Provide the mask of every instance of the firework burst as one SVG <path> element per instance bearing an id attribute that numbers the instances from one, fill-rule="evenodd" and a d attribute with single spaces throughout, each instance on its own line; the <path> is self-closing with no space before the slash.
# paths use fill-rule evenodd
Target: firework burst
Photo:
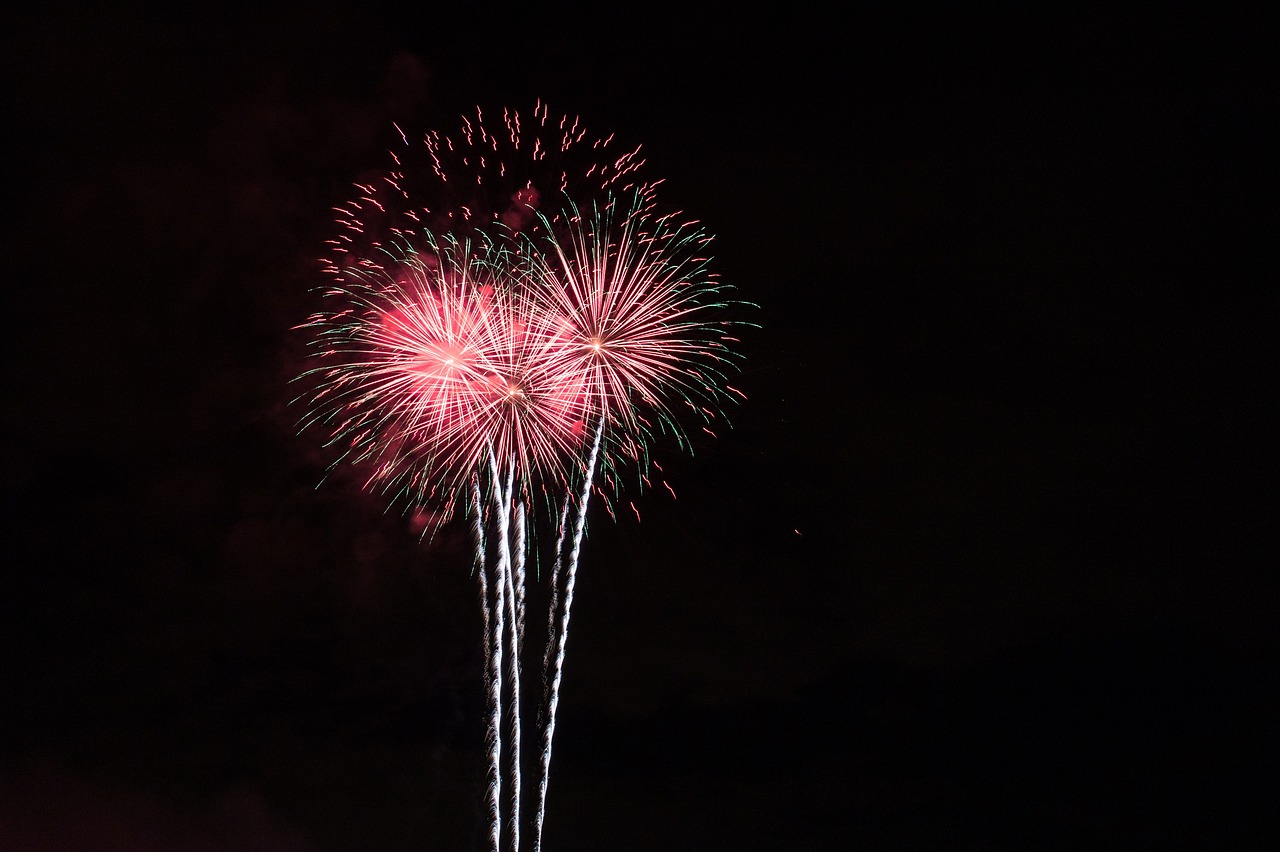
<path id="1" fill-rule="evenodd" d="M 576 577 L 590 499 L 625 466 L 647 479 L 649 443 L 664 435 L 690 446 L 682 422 L 710 423 L 733 394 L 725 375 L 736 366 L 725 288 L 709 270 L 707 233 L 673 213 L 656 213 L 655 182 L 640 182 L 638 148 L 605 158 L 611 140 L 591 139 L 575 122 L 537 106 L 530 122 L 506 109 L 496 129 L 468 116 L 456 138 L 427 133 L 422 145 L 405 149 L 381 181 L 357 186 L 357 197 L 338 210 L 339 234 L 332 242 L 323 306 L 305 324 L 317 363 L 299 377 L 308 383 L 302 427 L 323 431 L 338 466 L 362 469 L 366 485 L 413 509 L 433 509 L 439 524 L 461 509 L 469 515 L 483 610 L 487 712 L 489 846 L 521 847 L 521 671 L 526 618 L 526 557 L 537 550 L 533 531 L 559 514 L 549 572 L 550 591 L 536 732 L 540 742 L 531 846 L 541 849 L 550 760 Z"/>
<path id="2" fill-rule="evenodd" d="M 504 251 L 496 246 L 431 239 L 423 251 L 405 249 L 349 273 L 342 284 L 328 288 L 325 299 L 333 305 L 315 314 L 308 323 L 320 365 L 304 374 L 319 386 L 309 396 L 310 411 L 303 425 L 325 427 L 338 454 L 334 466 L 354 464 L 367 471 L 367 483 L 415 507 L 452 501 L 462 492 L 473 471 L 485 465 L 490 454 L 507 463 L 526 486 L 534 481 L 558 481 L 582 442 L 587 400 L 585 376 L 563 369 L 564 333 L 539 305 L 512 285 Z"/>
<path id="3" fill-rule="evenodd" d="M 720 317 L 728 303 L 726 289 L 709 270 L 706 251 L 711 238 L 695 225 L 680 223 L 672 213 L 661 217 L 648 212 L 646 197 L 634 193 L 621 198 L 605 197 L 584 212 L 568 197 L 556 224 L 546 213 L 538 213 L 545 229 L 522 241 L 522 284 L 547 314 L 546 322 L 558 331 L 562 344 L 549 353 L 557 358 L 556 372 L 574 376 L 587 390 L 592 413 L 604 415 L 616 440 L 646 443 L 658 433 L 669 433 L 685 443 L 681 416 L 709 423 L 729 396 L 724 379 L 734 364 L 732 323 Z"/>

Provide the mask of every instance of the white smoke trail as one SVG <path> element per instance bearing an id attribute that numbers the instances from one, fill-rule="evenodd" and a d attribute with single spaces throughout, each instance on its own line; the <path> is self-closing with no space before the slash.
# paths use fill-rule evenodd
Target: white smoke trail
<path id="1" fill-rule="evenodd" d="M 514 586 L 509 567 L 505 585 L 506 590 L 504 604 L 506 609 L 507 673 L 509 683 L 508 700 L 509 704 L 510 756 L 510 809 L 509 814 L 511 851 L 518 852 L 519 842 L 521 786 L 520 748 L 521 740 L 519 652 L 516 633 L 516 619 Z"/>
<path id="2" fill-rule="evenodd" d="M 478 479 L 472 478 L 472 502 L 475 515 L 473 530 L 476 540 L 476 552 L 481 593 L 487 667 L 485 679 L 489 717 L 487 740 L 489 751 L 488 791 L 490 852 L 500 852 L 501 822 L 501 657 L 502 653 L 501 640 L 503 630 L 502 607 L 492 604 L 489 595 L 487 547 L 484 532 L 484 505 L 481 497 Z M 502 574 L 497 570 L 494 585 L 494 599 L 501 603 Z"/>
<path id="3" fill-rule="evenodd" d="M 525 612 L 524 587 L 525 582 L 526 522 L 524 502 L 522 498 L 514 503 L 512 559 L 514 579 L 509 575 L 509 586 L 514 593 L 508 595 L 509 641 L 510 672 L 512 689 L 510 700 L 512 727 L 512 787 L 511 791 L 512 805 L 511 821 L 512 829 L 511 852 L 519 852 L 520 842 L 522 782 L 521 750 L 522 740 L 521 696 L 521 658 Z M 509 497 L 511 485 L 509 480 L 508 489 Z"/>
<path id="4" fill-rule="evenodd" d="M 527 548 L 526 519 L 525 500 L 523 496 L 515 505 L 514 521 L 515 525 L 514 562 L 514 571 L 516 595 L 517 639 L 517 646 L 522 648 L 525 622 L 525 568 Z"/>
<path id="5" fill-rule="evenodd" d="M 519 852 L 521 778 L 520 761 L 521 726 L 520 713 L 520 676 L 518 630 L 515 598 L 516 594 L 512 568 L 513 563 L 511 546 L 512 526 L 511 520 L 514 471 L 514 460 L 508 460 L 505 482 L 501 481 L 496 460 L 490 450 L 489 460 L 491 476 L 495 483 L 494 496 L 500 543 L 498 551 L 499 571 L 503 578 L 503 591 L 498 600 L 499 608 L 505 610 L 506 629 L 499 640 L 507 642 L 508 716 L 510 731 L 510 753 L 509 762 L 510 784 L 510 802 L 509 821 L 512 852 Z"/>
<path id="6" fill-rule="evenodd" d="M 603 413 L 597 423 L 592 447 L 587 464 L 582 489 L 579 496 L 572 547 L 567 567 L 563 612 L 561 616 L 547 709 L 547 717 L 543 738 L 538 790 L 538 805 L 535 814 L 535 832 L 534 851 L 540 852 L 551 752 L 563 665 L 580 547 L 585 528 L 586 512 L 593 485 L 594 471 L 600 448 L 605 419 Z"/>
<path id="7" fill-rule="evenodd" d="M 484 531 L 484 509 L 477 475 L 473 475 L 471 483 L 471 505 L 473 525 L 472 531 L 475 548 L 475 569 L 480 587 L 480 596 L 483 625 L 483 651 L 486 664 L 486 693 L 489 687 L 488 678 L 488 662 L 491 652 L 490 619 L 488 600 L 488 589 L 486 559 L 486 547 Z"/>
<path id="8" fill-rule="evenodd" d="M 559 602 L 559 591 L 563 560 L 564 543 L 567 529 L 567 521 L 572 495 L 566 490 L 558 525 L 550 582 L 550 601 L 548 607 L 547 639 L 542 666 L 544 694 L 543 698 L 544 704 L 548 701 L 550 684 L 547 679 L 555 650 L 556 630 Z M 541 723 L 545 725 L 545 717 Z"/>
<path id="9" fill-rule="evenodd" d="M 567 532 L 569 508 L 573 500 L 573 493 L 567 488 L 560 512 L 550 576 L 550 595 L 547 612 L 547 627 L 546 640 L 541 669 L 541 680 L 542 692 L 537 721 L 539 738 L 545 743 L 549 709 L 551 685 L 550 676 L 558 631 L 557 626 L 559 615 L 560 589 L 564 558 L 564 544 Z M 546 790 L 546 768 L 549 757 L 544 748 L 538 776 L 539 805 L 535 813 L 536 828 L 535 835 L 535 849 L 540 847 L 542 819 Z"/>

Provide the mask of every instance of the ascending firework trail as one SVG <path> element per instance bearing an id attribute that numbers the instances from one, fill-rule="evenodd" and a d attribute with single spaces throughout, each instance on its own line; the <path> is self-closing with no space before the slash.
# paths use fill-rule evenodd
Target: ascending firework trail
<path id="1" fill-rule="evenodd" d="M 638 148 L 608 156 L 611 139 L 590 139 L 574 119 L 555 118 L 539 103 L 528 122 L 509 109 L 494 129 L 477 110 L 455 138 L 433 133 L 393 154 L 396 165 L 380 182 L 357 186 L 354 199 L 338 209 L 338 233 L 330 244 L 322 306 L 300 327 L 310 334 L 314 363 L 302 373 L 303 428 L 323 431 L 334 462 L 361 472 L 365 483 L 408 509 L 432 509 L 443 524 L 463 508 L 469 519 L 482 606 L 487 726 L 487 837 L 492 852 L 521 850 L 522 819 L 531 820 L 532 848 L 541 850 L 550 762 L 574 589 L 590 500 L 628 475 L 644 480 L 650 468 L 649 446 L 665 437 L 688 449 L 685 419 L 709 423 L 735 391 L 724 380 L 735 364 L 730 333 L 738 323 L 718 316 L 730 302 L 708 267 L 707 234 L 658 208 L 654 182 L 641 182 Z M 521 814 L 522 669 L 529 558 L 551 566 L 546 645 L 541 657 L 536 799 L 532 819 Z M 550 559 L 538 561 L 536 530 L 556 522 Z"/>

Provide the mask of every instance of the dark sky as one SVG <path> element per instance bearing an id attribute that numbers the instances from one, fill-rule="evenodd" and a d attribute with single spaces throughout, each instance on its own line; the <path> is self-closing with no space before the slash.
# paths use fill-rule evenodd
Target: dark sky
<path id="1" fill-rule="evenodd" d="M 549 850 L 1264 849 L 1280 841 L 1275 827 L 1277 558 L 1276 247 L 1280 244 L 1275 29 L 1259 16 L 1206 11 L 1161 17 L 912 10 L 844 15 L 807 1 L 753 14 L 648 4 L 602 5 L 564 20 L 536 5 L 331 2 L 195 10 L 59 3 L 16 13 L 4 32 L 6 161 L 2 431 L 4 547 L 0 719 L 0 847 L 16 850 L 382 852 L 480 849 L 483 775 L 480 615 L 464 537 L 422 546 L 402 519 L 342 481 L 316 488 L 323 461 L 293 434 L 286 399 L 331 212 L 355 180 L 385 166 L 395 122 L 450 132 L 474 104 L 530 109 L 536 99 L 643 147 L 669 198 L 715 233 L 715 268 L 756 311 L 732 427 L 689 457 L 658 447 L 679 499 L 658 492 L 636 499 L 643 519 L 592 514 L 570 640 L 546 830 Z"/>

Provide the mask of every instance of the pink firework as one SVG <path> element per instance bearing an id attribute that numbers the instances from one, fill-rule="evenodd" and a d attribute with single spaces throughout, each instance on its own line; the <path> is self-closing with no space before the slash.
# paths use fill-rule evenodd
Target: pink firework
<path id="1" fill-rule="evenodd" d="M 681 421 L 690 417 L 705 423 L 715 418 L 728 393 L 724 379 L 734 362 L 732 324 L 722 319 L 726 290 L 709 271 L 706 250 L 710 237 L 694 226 L 648 212 L 647 198 L 636 194 L 624 199 L 605 199 L 584 212 L 567 199 L 559 224 L 540 213 L 545 229 L 522 240 L 522 285 L 547 315 L 547 325 L 558 327 L 561 344 L 549 353 L 557 359 L 556 371 L 587 387 L 592 413 L 605 416 L 612 443 L 630 455 L 658 433 L 667 432 L 683 440 Z"/>
<path id="2" fill-rule="evenodd" d="M 540 227 L 521 233 L 497 226 L 494 238 L 472 242 L 423 234 L 423 249 L 389 248 L 349 269 L 327 293 L 333 308 L 316 314 L 310 322 L 323 365 L 309 372 L 321 385 L 311 398 L 310 423 L 323 423 L 342 452 L 336 463 L 355 462 L 368 470 L 368 482 L 416 504 L 449 502 L 462 490 L 472 472 L 486 467 L 490 454 L 523 485 L 560 491 L 573 476 L 589 436 L 585 424 L 601 421 L 605 430 L 604 465 L 615 469 L 628 460 L 643 470 L 649 441 L 664 433 L 685 441 L 682 420 L 710 421 L 728 394 L 723 379 L 733 360 L 729 327 L 718 315 L 724 289 L 707 270 L 705 233 L 647 211 L 648 197 L 638 192 L 618 201 L 608 197 L 585 213 L 566 200 L 555 214 L 538 212 Z"/>
<path id="3" fill-rule="evenodd" d="M 324 425 L 341 452 L 336 464 L 354 463 L 368 471 L 368 484 L 402 496 L 415 506 L 452 500 L 465 486 L 472 472 L 485 466 L 491 454 L 525 481 L 559 479 L 583 441 L 587 396 L 585 377 L 562 368 L 563 332 L 534 301 L 510 286 L 513 279 L 503 271 L 503 252 L 490 245 L 477 249 L 465 242 L 435 240 L 427 252 L 403 251 L 393 264 L 369 266 L 349 273 L 345 282 L 327 290 L 335 308 L 315 314 L 309 322 L 322 365 L 307 373 L 320 385 L 311 397 L 308 424 Z"/>

